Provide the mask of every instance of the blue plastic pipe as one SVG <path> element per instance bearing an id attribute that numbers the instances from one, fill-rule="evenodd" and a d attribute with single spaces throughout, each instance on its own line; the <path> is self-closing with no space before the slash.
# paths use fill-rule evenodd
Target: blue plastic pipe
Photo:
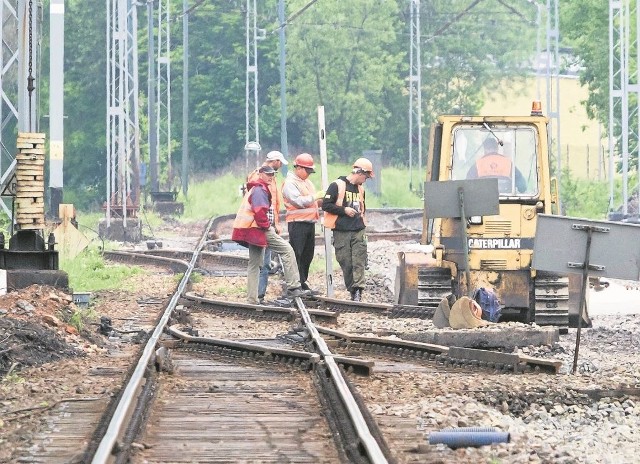
<path id="1" fill-rule="evenodd" d="M 438 432 L 431 432 L 429 436 L 429 444 L 444 444 L 453 449 L 465 447 L 476 447 L 494 444 L 495 443 L 508 443 L 510 440 L 510 433 L 500 431 L 493 427 L 465 427 L 461 428 L 452 428 L 443 430 Z"/>

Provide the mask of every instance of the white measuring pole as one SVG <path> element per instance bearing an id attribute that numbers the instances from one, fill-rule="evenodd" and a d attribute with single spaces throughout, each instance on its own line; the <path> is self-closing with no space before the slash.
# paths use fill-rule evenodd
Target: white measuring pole
<path id="1" fill-rule="evenodd" d="M 321 170 L 322 189 L 326 191 L 328 187 L 329 183 L 328 179 L 325 123 L 324 106 L 318 106 L 318 119 L 319 139 Z M 328 297 L 334 297 L 333 280 L 333 258 L 332 235 L 332 230 L 323 226 L 325 249 L 325 260 L 326 264 L 325 271 L 326 288 Z"/>

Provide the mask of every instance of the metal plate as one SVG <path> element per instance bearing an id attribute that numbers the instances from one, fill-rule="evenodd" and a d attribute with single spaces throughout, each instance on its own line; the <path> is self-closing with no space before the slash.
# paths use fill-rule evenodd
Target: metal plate
<path id="1" fill-rule="evenodd" d="M 578 218 L 543 215 L 539 215 L 534 246 L 532 267 L 536 269 L 561 273 L 583 273 L 582 268 L 574 266 L 584 264 L 587 248 L 588 232 L 581 229 L 588 226 L 593 228 L 589 259 L 590 269 L 588 275 L 629 280 L 640 280 L 640 226 L 637 225 L 603 221 L 595 221 Z"/>
<path id="2" fill-rule="evenodd" d="M 461 218 L 458 191 L 462 187 L 464 195 L 464 205 L 466 217 L 474 216 L 497 215 L 499 211 L 499 205 L 498 180 L 494 178 L 485 178 L 481 179 L 425 182 L 425 209 L 429 218 Z"/>

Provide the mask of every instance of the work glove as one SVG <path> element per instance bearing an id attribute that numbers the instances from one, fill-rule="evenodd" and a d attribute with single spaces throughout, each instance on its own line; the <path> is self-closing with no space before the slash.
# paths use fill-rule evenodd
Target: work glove
<path id="1" fill-rule="evenodd" d="M 323 199 L 325 196 L 326 192 L 323 190 L 321 190 L 317 192 L 314 198 L 317 200 Z"/>

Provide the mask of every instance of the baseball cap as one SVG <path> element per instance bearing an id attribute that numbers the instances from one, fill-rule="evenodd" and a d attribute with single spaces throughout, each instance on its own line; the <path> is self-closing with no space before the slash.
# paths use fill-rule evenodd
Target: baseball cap
<path id="1" fill-rule="evenodd" d="M 281 161 L 283 165 L 288 165 L 288 163 L 284 156 L 281 152 L 277 151 L 271 151 L 266 155 L 266 159 L 269 161 Z"/>
<path id="2" fill-rule="evenodd" d="M 259 172 L 262 173 L 269 174 L 273 174 L 276 172 L 273 168 L 273 167 L 266 165 L 264 165 L 259 168 Z"/>

